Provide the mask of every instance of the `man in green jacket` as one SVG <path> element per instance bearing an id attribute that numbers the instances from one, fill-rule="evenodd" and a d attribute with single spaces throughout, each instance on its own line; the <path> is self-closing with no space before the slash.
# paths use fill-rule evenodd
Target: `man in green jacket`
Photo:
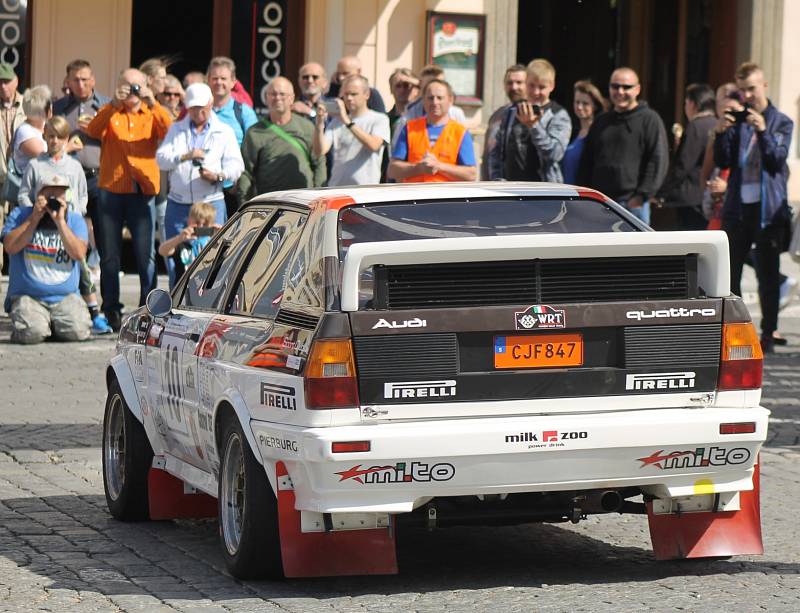
<path id="1" fill-rule="evenodd" d="M 242 144 L 242 153 L 245 169 L 238 182 L 239 193 L 243 200 L 271 191 L 322 186 L 326 179 L 325 156 L 314 156 L 312 148 L 314 127 L 312 123 L 301 117 L 292 114 L 291 107 L 294 101 L 294 90 L 290 81 L 283 77 L 276 77 L 267 85 L 266 100 L 269 111 L 268 117 L 263 119 L 248 130 Z"/>

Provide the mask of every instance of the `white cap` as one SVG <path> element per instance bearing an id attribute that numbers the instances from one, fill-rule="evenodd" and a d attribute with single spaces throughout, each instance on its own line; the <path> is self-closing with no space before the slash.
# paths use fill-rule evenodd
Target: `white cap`
<path id="1" fill-rule="evenodd" d="M 60 187 L 69 188 L 69 184 L 68 180 L 64 177 L 60 175 L 49 175 L 51 176 L 46 176 L 38 182 L 36 190 L 37 192 L 46 187 Z"/>
<path id="2" fill-rule="evenodd" d="M 213 96 L 209 86 L 204 83 L 195 83 L 186 88 L 184 105 L 188 108 L 195 107 L 205 107 L 212 101 Z"/>

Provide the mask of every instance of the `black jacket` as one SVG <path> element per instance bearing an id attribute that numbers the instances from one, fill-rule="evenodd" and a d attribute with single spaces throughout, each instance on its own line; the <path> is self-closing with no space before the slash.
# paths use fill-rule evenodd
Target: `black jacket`
<path id="1" fill-rule="evenodd" d="M 703 198 L 704 186 L 700 185 L 700 176 L 710 132 L 714 129 L 717 119 L 712 115 L 703 115 L 695 118 L 688 123 L 680 143 L 673 158 L 668 174 L 658 195 L 663 198 L 667 206 L 674 207 L 701 207 Z"/>
<path id="2" fill-rule="evenodd" d="M 642 101 L 632 110 L 621 114 L 612 110 L 597 117 L 591 127 L 584 146 L 578 173 L 578 183 L 598 190 L 615 200 L 625 202 L 636 194 L 647 200 L 657 193 L 666 175 L 668 164 L 668 151 L 666 133 L 662 119 Z"/>

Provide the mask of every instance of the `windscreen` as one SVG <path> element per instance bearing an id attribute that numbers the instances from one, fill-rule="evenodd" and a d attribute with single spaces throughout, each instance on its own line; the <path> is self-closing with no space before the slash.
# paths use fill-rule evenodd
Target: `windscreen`
<path id="1" fill-rule="evenodd" d="M 411 202 L 365 205 L 349 207 L 341 211 L 339 228 L 340 250 L 342 258 L 350 244 L 358 243 L 402 240 L 556 233 L 634 232 L 638 229 L 610 207 L 593 199 L 491 199 L 467 201 Z"/>

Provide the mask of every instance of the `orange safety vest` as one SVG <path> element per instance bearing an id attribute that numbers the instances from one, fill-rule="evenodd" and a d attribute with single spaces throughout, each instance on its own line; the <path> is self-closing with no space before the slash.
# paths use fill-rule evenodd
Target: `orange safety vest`
<path id="1" fill-rule="evenodd" d="M 456 164 L 460 147 L 466 130 L 465 126 L 451 119 L 447 122 L 432 148 L 428 137 L 426 116 L 415 119 L 409 120 L 406 125 L 407 133 L 408 162 L 414 164 L 422 160 L 428 151 L 434 154 L 439 161 L 450 164 Z M 419 175 L 406 178 L 401 182 L 445 182 L 454 180 L 438 173 L 433 175 Z"/>

